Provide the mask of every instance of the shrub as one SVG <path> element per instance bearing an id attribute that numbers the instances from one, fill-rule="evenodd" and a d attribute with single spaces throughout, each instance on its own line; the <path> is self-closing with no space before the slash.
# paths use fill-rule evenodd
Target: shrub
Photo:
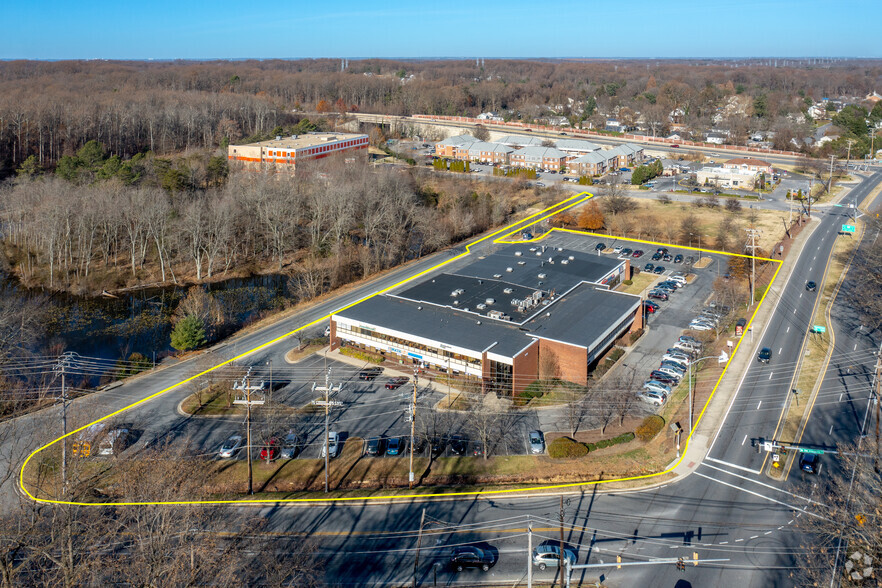
<path id="1" fill-rule="evenodd" d="M 650 441 L 661 431 L 665 424 L 664 420 L 661 416 L 655 415 L 651 415 L 646 417 L 643 421 L 637 428 L 635 432 L 637 437 L 642 441 L 646 442 Z"/>
<path id="2" fill-rule="evenodd" d="M 601 440 L 596 443 L 588 443 L 587 448 L 589 452 L 594 451 L 619 444 L 630 442 L 635 438 L 635 434 L 631 432 L 628 432 L 613 438 Z"/>
<path id="3" fill-rule="evenodd" d="M 629 334 L 629 341 L 631 345 L 635 344 L 635 342 L 644 334 L 644 330 L 645 329 L 641 328 L 637 330 L 630 333 Z"/>
<path id="4" fill-rule="evenodd" d="M 344 347 L 339 350 L 341 354 L 364 361 L 377 364 L 383 363 L 384 359 L 381 355 L 375 354 L 360 350 L 346 347 Z"/>
<path id="5" fill-rule="evenodd" d="M 629 279 L 627 279 L 623 281 L 623 284 L 629 286 L 633 284 L 633 280 Z"/>
<path id="6" fill-rule="evenodd" d="M 548 453 L 550 457 L 556 459 L 584 457 L 588 452 L 588 448 L 582 443 L 580 443 L 568 437 L 560 437 L 551 442 L 548 446 Z"/>

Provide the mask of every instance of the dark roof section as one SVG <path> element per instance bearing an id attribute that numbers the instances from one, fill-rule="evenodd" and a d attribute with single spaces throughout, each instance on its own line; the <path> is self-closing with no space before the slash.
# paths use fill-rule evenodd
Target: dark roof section
<path id="1" fill-rule="evenodd" d="M 536 290 L 495 279 L 488 279 L 449 274 L 439 274 L 394 296 L 417 302 L 421 302 L 484 315 L 488 312 L 496 310 L 511 316 L 515 322 L 521 322 L 536 310 L 527 310 L 519 312 L 517 304 L 512 304 L 512 300 L 522 300 L 533 297 Z"/>
<path id="2" fill-rule="evenodd" d="M 597 345 L 607 332 L 618 324 L 625 316 L 635 312 L 641 303 L 640 297 L 612 291 L 590 285 L 585 283 L 558 300 L 544 312 L 526 323 L 525 327 L 534 336 L 585 347 L 590 349 Z"/>
<path id="3" fill-rule="evenodd" d="M 515 325 L 467 314 L 451 309 L 419 304 L 381 294 L 335 314 L 344 318 L 369 324 L 454 346 L 475 351 L 487 350 L 506 357 L 512 357 L 531 343 L 533 339 Z"/>

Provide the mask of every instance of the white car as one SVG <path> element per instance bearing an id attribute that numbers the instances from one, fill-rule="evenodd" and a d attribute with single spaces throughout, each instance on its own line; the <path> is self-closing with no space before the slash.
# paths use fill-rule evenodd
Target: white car
<path id="1" fill-rule="evenodd" d="M 220 449 L 218 454 L 220 458 L 230 458 L 235 456 L 239 452 L 243 445 L 244 439 L 242 435 L 231 435 L 224 443 Z"/>
<path id="2" fill-rule="evenodd" d="M 619 245 L 617 246 L 615 246 L 613 250 L 615 254 L 621 253 L 621 252 L 623 249 L 623 247 Z"/>
<path id="3" fill-rule="evenodd" d="M 684 374 L 677 370 L 670 367 L 660 366 L 655 370 L 678 380 L 682 378 Z"/>
<path id="4" fill-rule="evenodd" d="M 671 275 L 673 276 L 668 276 L 667 280 L 673 282 L 675 282 L 683 286 L 687 284 L 687 280 L 683 276 L 677 275 Z"/>
<path id="5" fill-rule="evenodd" d="M 327 445 L 323 442 L 321 456 L 323 459 L 326 455 L 326 453 L 329 454 L 329 457 L 334 458 L 337 456 L 339 449 L 339 436 L 337 432 L 333 431 L 329 431 L 328 436 L 328 441 Z M 328 451 L 328 447 L 330 447 L 330 451 Z"/>
<path id="6" fill-rule="evenodd" d="M 700 353 L 702 347 L 683 342 L 678 342 L 673 345 L 673 349 L 679 350 L 688 353 Z"/>
<path id="7" fill-rule="evenodd" d="M 659 392 L 647 389 L 642 391 L 637 394 L 638 398 L 643 401 L 653 405 L 660 406 L 664 404 L 667 400 L 667 396 Z"/>
<path id="8" fill-rule="evenodd" d="M 671 388 L 668 386 L 656 381 L 649 380 L 643 383 L 643 389 L 656 392 L 661 393 L 667 396 L 671 394 Z"/>
<path id="9" fill-rule="evenodd" d="M 688 367 L 689 363 L 690 363 L 689 359 L 681 355 L 666 354 L 662 356 L 662 362 L 671 362 L 675 363 Z"/>

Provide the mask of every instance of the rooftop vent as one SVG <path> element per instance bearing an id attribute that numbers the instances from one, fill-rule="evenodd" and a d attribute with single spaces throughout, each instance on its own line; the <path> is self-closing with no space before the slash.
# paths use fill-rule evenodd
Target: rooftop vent
<path id="1" fill-rule="evenodd" d="M 547 276 L 547 274 L 543 273 L 539 273 L 538 276 L 539 279 L 545 279 Z"/>
<path id="2" fill-rule="evenodd" d="M 571 261 L 575 259 L 576 258 L 572 255 L 571 254 L 568 258 L 570 261 L 571 259 Z"/>
<path id="3" fill-rule="evenodd" d="M 541 251 L 537 251 L 536 253 L 536 257 L 537 256 L 541 257 L 543 253 Z"/>
<path id="4" fill-rule="evenodd" d="M 515 256 L 522 256 L 522 252 L 520 251 L 516 251 L 515 254 Z"/>
<path id="5" fill-rule="evenodd" d="M 488 298 L 484 301 L 487 305 L 491 305 L 495 303 L 496 302 L 494 298 Z"/>
<path id="6" fill-rule="evenodd" d="M 513 268 L 511 267 L 507 267 L 506 270 L 506 272 L 510 272 L 509 273 L 513 271 Z"/>
<path id="7" fill-rule="evenodd" d="M 418 310 L 422 310 L 422 306 L 418 306 L 417 309 Z"/>
<path id="8" fill-rule="evenodd" d="M 494 274 L 493 277 L 498 279 L 502 277 L 502 274 Z"/>
<path id="9" fill-rule="evenodd" d="M 476 322 L 477 325 L 481 325 L 483 323 L 480 321 L 481 320 L 477 321 Z"/>
<path id="10" fill-rule="evenodd" d="M 524 265 L 527 263 L 524 261 L 518 261 L 518 265 Z"/>
<path id="11" fill-rule="evenodd" d="M 506 288 L 503 290 L 505 294 L 511 294 L 513 291 L 513 289 L 511 288 Z"/>
<path id="12" fill-rule="evenodd" d="M 476 305 L 476 307 L 478 310 L 482 310 L 486 309 L 487 305 L 482 303 L 480 303 Z"/>
<path id="13" fill-rule="evenodd" d="M 563 250 L 563 248 L 562 247 L 558 247 L 557 250 L 557 251 L 562 252 Z"/>

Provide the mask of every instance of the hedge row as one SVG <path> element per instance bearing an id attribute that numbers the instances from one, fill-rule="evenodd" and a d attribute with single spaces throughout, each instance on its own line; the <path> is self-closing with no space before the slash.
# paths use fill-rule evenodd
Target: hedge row
<path id="1" fill-rule="evenodd" d="M 624 350 L 616 346 L 608 355 L 594 370 L 594 377 L 600 377 L 612 368 L 616 361 L 624 355 Z"/>
<path id="2" fill-rule="evenodd" d="M 632 441 L 635 437 L 634 433 L 628 432 L 613 438 L 601 440 L 595 443 L 583 443 L 576 441 L 569 437 L 561 437 L 551 442 L 548 447 L 548 455 L 554 459 L 582 457 L 593 451 Z"/>
<path id="3" fill-rule="evenodd" d="M 587 443 L 586 445 L 589 452 L 594 451 L 619 444 L 630 442 L 635 438 L 635 434 L 631 432 L 628 432 L 613 438 L 601 440 L 596 443 Z"/>
<path id="4" fill-rule="evenodd" d="M 377 364 L 383 363 L 384 359 L 382 356 L 351 348 L 345 347 L 340 348 L 340 353 L 347 356 L 364 361 Z"/>

